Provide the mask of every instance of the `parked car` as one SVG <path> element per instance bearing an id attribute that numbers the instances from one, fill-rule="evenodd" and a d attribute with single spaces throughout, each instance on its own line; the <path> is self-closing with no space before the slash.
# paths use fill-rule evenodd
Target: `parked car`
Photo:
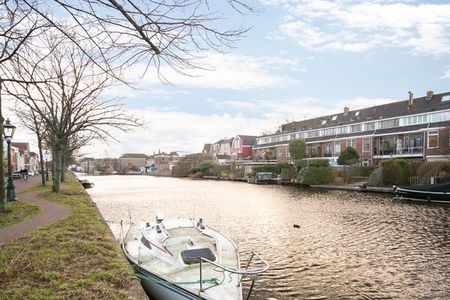
<path id="1" fill-rule="evenodd" d="M 15 179 L 21 179 L 22 177 L 22 173 L 17 171 L 13 171 L 15 172 L 12 172 L 12 178 Z"/>
<path id="2" fill-rule="evenodd" d="M 28 171 L 28 176 L 34 176 L 37 174 L 33 171 Z"/>

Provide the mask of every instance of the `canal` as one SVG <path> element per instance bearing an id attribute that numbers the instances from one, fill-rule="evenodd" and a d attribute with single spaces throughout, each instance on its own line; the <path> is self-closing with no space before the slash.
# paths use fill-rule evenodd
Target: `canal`
<path id="1" fill-rule="evenodd" d="M 423 203 L 394 202 L 390 196 L 339 191 L 320 191 L 273 185 L 257 185 L 235 182 L 196 180 L 142 176 L 87 177 L 95 183 L 95 188 L 87 190 L 105 218 L 111 221 L 127 220 L 129 214 L 133 219 L 154 220 L 155 212 L 163 212 L 166 218 L 179 217 L 202 217 L 206 224 L 228 235 L 239 247 L 242 257 L 248 256 L 251 251 L 256 251 L 266 258 L 271 266 L 270 270 L 257 279 L 252 299 L 450 299 L 450 205 L 435 205 Z M 118 224 L 110 224 L 114 234 L 119 235 Z M 294 223 L 301 227 L 294 228 Z"/>

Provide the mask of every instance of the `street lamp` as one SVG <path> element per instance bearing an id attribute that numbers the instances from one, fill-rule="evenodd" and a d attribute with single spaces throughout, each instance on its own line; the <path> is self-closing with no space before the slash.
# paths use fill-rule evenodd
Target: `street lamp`
<path id="1" fill-rule="evenodd" d="M 48 150 L 45 150 L 44 154 L 45 162 L 45 181 L 48 181 L 49 179 L 48 165 L 47 161 L 49 157 L 49 153 Z"/>
<path id="2" fill-rule="evenodd" d="M 8 118 L 3 126 L 3 132 L 4 138 L 7 142 L 7 148 L 8 154 L 7 152 L 8 166 L 8 171 L 7 192 L 7 200 L 11 202 L 16 200 L 15 193 L 15 187 L 13 183 L 12 173 L 11 156 L 11 150 L 10 145 L 16 128 L 15 126 L 11 124 L 9 119 Z"/>

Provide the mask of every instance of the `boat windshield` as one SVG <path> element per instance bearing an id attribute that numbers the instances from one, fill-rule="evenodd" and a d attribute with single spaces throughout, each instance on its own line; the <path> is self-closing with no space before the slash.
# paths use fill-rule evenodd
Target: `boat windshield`
<path id="1" fill-rule="evenodd" d="M 143 236 L 141 238 L 141 243 L 147 247 L 147 248 L 152 249 L 152 248 L 149 241 Z"/>
<path id="2" fill-rule="evenodd" d="M 193 249 L 185 250 L 181 252 L 181 256 L 183 260 L 184 263 L 189 265 L 197 263 L 201 262 L 200 261 L 200 257 L 206 259 L 210 261 L 215 261 L 216 259 L 215 255 L 212 252 L 209 248 L 200 248 L 198 249 Z"/>

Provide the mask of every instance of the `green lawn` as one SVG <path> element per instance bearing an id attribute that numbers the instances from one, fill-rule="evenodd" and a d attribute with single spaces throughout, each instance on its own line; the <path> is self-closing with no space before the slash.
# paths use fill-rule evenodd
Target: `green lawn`
<path id="1" fill-rule="evenodd" d="M 41 210 L 40 207 L 27 203 L 19 201 L 15 201 L 7 204 L 7 208 L 5 212 L 0 212 L 0 228 L 2 228 L 12 224 L 20 222 L 24 220 L 29 219 L 39 214 Z"/>
<path id="2" fill-rule="evenodd" d="M 16 241 L 0 246 L 0 299 L 135 299 L 136 283 L 130 275 L 132 271 L 130 267 L 120 254 L 120 250 L 107 227 L 101 220 L 92 205 L 89 197 L 79 183 L 68 176 L 67 181 L 62 187 L 60 195 L 50 192 L 49 188 L 34 188 L 42 191 L 42 197 L 48 200 L 68 205 L 72 210 L 71 214 L 63 220 L 25 235 Z"/>

